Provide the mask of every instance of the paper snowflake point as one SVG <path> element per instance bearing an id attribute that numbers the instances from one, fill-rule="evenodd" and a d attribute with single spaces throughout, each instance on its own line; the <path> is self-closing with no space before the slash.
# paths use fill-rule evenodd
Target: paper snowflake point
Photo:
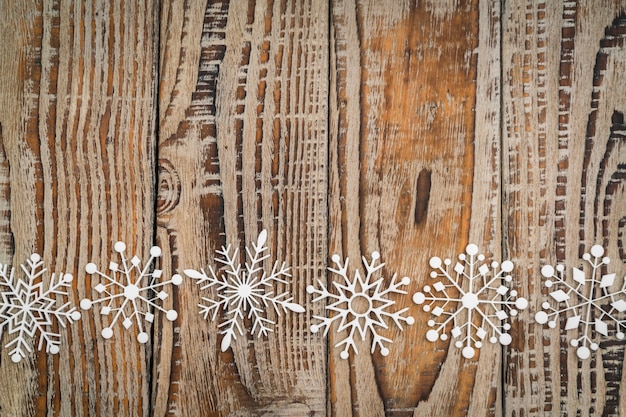
<path id="1" fill-rule="evenodd" d="M 590 266 L 586 269 L 572 268 L 572 283 L 565 277 L 565 268 L 562 264 L 555 267 L 548 265 L 542 266 L 541 273 L 545 279 L 544 284 L 549 291 L 550 301 L 545 301 L 542 305 L 543 310 L 536 313 L 535 320 L 540 324 L 547 324 L 551 328 L 556 328 L 558 319 L 562 314 L 568 317 L 564 326 L 566 331 L 578 329 L 578 337 L 571 339 L 570 343 L 573 347 L 577 347 L 576 354 L 581 359 L 588 359 L 591 355 L 591 351 L 599 350 L 599 345 L 594 336 L 593 331 L 603 336 L 608 337 L 612 331 L 617 339 L 623 339 L 626 326 L 626 320 L 617 317 L 626 310 L 626 283 L 622 284 L 621 288 L 615 291 L 611 289 L 615 282 L 616 274 L 612 273 L 601 275 L 601 268 L 610 262 L 609 257 L 604 257 L 604 248 L 599 245 L 594 245 L 589 252 L 583 255 L 583 260 Z"/>
<path id="2" fill-rule="evenodd" d="M 260 337 L 272 331 L 275 323 L 266 316 L 268 308 L 278 314 L 289 311 L 300 313 L 306 311 L 303 307 L 293 301 L 288 292 L 274 293 L 273 288 L 275 283 L 288 284 L 287 278 L 291 278 L 287 264 L 275 262 L 269 273 L 263 266 L 264 261 L 269 258 L 268 249 L 266 245 L 267 231 L 262 229 L 256 243 L 251 242 L 251 248 L 246 247 L 247 260 L 244 265 L 239 264 L 239 251 L 229 246 L 216 251 L 219 256 L 214 260 L 223 265 L 222 271 L 209 267 L 208 275 L 204 270 L 187 269 L 183 272 L 191 278 L 195 279 L 201 290 L 206 290 L 213 287 L 217 293 L 217 298 L 202 297 L 204 303 L 199 305 L 201 314 L 206 319 L 216 320 L 220 311 L 224 311 L 224 319 L 218 326 L 223 337 L 220 350 L 226 351 L 238 334 L 243 336 L 245 316 L 252 321 L 251 334 L 256 334 Z"/>
<path id="3" fill-rule="evenodd" d="M 341 257 L 337 254 L 332 255 L 332 261 L 337 265 L 337 269 L 329 267 L 328 271 L 344 279 L 343 283 L 333 281 L 334 292 L 318 280 L 319 290 L 310 284 L 307 288 L 308 293 L 318 295 L 313 301 L 327 300 L 326 311 L 335 313 L 327 317 L 313 316 L 321 322 L 311 326 L 311 330 L 314 334 L 323 329 L 325 337 L 333 323 L 337 323 L 337 332 L 348 331 L 347 335 L 334 346 L 337 347 L 344 346 L 339 356 L 344 359 L 348 359 L 350 348 L 358 354 L 355 341 L 358 335 L 364 341 L 368 333 L 372 335 L 371 354 L 378 348 L 383 356 L 389 355 L 389 350 L 384 343 L 392 343 L 391 339 L 384 337 L 378 333 L 378 328 L 389 329 L 389 322 L 394 323 L 399 329 L 403 330 L 402 322 L 410 325 L 414 323 L 413 317 L 403 315 L 409 310 L 406 308 L 392 313 L 387 310 L 396 303 L 386 297 L 391 294 L 407 294 L 400 287 L 408 285 L 411 280 L 406 276 L 396 283 L 397 274 L 394 274 L 388 286 L 383 288 L 383 277 L 373 280 L 373 275 L 384 266 L 384 263 L 376 264 L 380 257 L 379 252 L 373 252 L 371 256 L 372 262 L 368 263 L 366 257 L 362 258 L 366 273 L 364 278 L 359 270 L 355 271 L 352 279 L 348 273 L 349 258 L 342 264 Z"/>
<path id="4" fill-rule="evenodd" d="M 513 281 L 510 273 L 513 269 L 513 262 L 506 260 L 500 265 L 493 261 L 490 266 L 484 263 L 484 255 L 478 253 L 478 248 L 474 243 L 466 246 L 466 253 L 460 254 L 454 267 L 450 259 L 443 260 L 438 257 L 431 257 L 429 264 L 433 270 L 429 277 L 439 280 L 431 287 L 426 285 L 422 292 L 415 293 L 412 300 L 417 304 L 424 305 L 423 309 L 435 317 L 427 322 L 431 328 L 426 334 L 427 339 L 432 342 L 448 339 L 447 330 L 451 327 L 450 334 L 456 339 L 455 346 L 462 349 L 463 356 L 468 359 L 474 357 L 476 350 L 482 347 L 483 340 L 488 337 L 489 342 L 509 345 L 513 339 L 508 332 L 511 326 L 506 319 L 516 316 L 519 310 L 527 308 L 528 302 L 525 298 L 517 297 L 517 291 L 511 290 L 504 284 Z"/>
<path id="5" fill-rule="evenodd" d="M 106 340 L 113 336 L 113 326 L 120 320 L 124 328 L 129 329 L 135 322 L 139 329 L 137 340 L 141 343 L 145 343 L 149 340 L 149 336 L 144 326 L 143 321 L 150 323 L 154 321 L 156 311 L 163 312 L 168 321 L 174 321 L 179 316 L 175 310 L 167 310 L 161 306 L 161 302 L 170 296 L 164 289 L 167 285 L 172 284 L 178 287 L 182 282 L 182 276 L 178 274 L 173 275 L 170 280 L 162 280 L 162 270 L 152 268 L 154 260 L 162 255 L 160 247 L 155 246 L 150 249 L 150 258 L 142 268 L 141 259 L 135 256 L 129 260 L 125 257 L 126 245 L 122 242 L 116 242 L 113 249 L 120 255 L 121 265 L 115 262 L 110 262 L 108 272 L 101 272 L 94 263 L 87 264 L 85 269 L 88 274 L 100 276 L 105 282 L 97 284 L 94 289 L 102 297 L 93 300 L 87 298 L 80 301 L 81 309 L 88 310 L 95 304 L 101 304 L 100 314 L 106 316 L 113 315 L 108 327 L 104 328 L 101 333 Z"/>
<path id="6" fill-rule="evenodd" d="M 32 352 L 31 339 L 39 335 L 38 351 L 45 345 L 47 353 L 56 354 L 60 351 L 61 335 L 53 330 L 54 323 L 66 328 L 66 323 L 72 323 L 81 317 L 80 312 L 68 302 L 61 304 L 59 300 L 69 296 L 69 291 L 73 278 L 72 274 L 52 274 L 46 291 L 40 279 L 47 270 L 43 266 L 43 262 L 39 254 L 32 254 L 21 267 L 24 276 L 19 279 L 15 276 L 15 269 L 11 268 L 9 274 L 7 265 L 0 264 L 0 340 L 7 329 L 9 335 L 18 335 L 5 346 L 10 352 L 12 362 L 19 362 L 26 357 L 27 352 Z"/>

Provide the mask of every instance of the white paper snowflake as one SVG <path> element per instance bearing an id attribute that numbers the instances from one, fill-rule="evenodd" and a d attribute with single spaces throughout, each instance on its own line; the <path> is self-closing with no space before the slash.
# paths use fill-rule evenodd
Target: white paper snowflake
<path id="1" fill-rule="evenodd" d="M 511 316 L 516 316 L 519 310 L 527 308 L 528 302 L 524 297 L 517 298 L 517 291 L 509 289 L 503 282 L 512 282 L 510 273 L 513 269 L 513 262 L 503 261 L 498 270 L 498 262 L 492 262 L 491 267 L 483 262 L 485 258 L 483 254 L 478 254 L 478 247 L 474 244 L 468 244 L 465 253 L 458 256 L 458 261 L 450 271 L 451 259 L 442 260 L 438 257 L 432 257 L 428 263 L 435 270 L 431 272 L 430 277 L 439 280 L 431 287 L 425 286 L 422 292 L 415 293 L 412 300 L 417 304 L 424 304 L 423 310 L 431 313 L 435 318 L 428 321 L 428 326 L 433 328 L 426 333 L 428 341 L 447 340 L 447 328 L 451 326 L 451 334 L 456 339 L 455 346 L 462 349 L 463 356 L 468 359 L 474 357 L 476 349 L 482 348 L 484 338 L 490 335 L 488 340 L 492 343 L 498 342 L 503 345 L 509 345 L 512 339 L 508 331 L 511 327 L 506 320 Z"/>
<path id="2" fill-rule="evenodd" d="M 617 314 L 626 312 L 626 283 L 617 291 L 611 290 L 616 278 L 616 273 L 601 275 L 601 266 L 609 264 L 610 259 L 604 256 L 604 248 L 599 245 L 594 245 L 589 252 L 584 254 L 583 258 L 590 267 L 590 276 L 582 269 L 572 267 L 572 278 L 574 283 L 570 284 L 564 276 L 565 268 L 562 264 L 555 268 L 550 265 L 542 266 L 541 273 L 546 279 L 544 285 L 550 290 L 549 295 L 553 302 L 545 301 L 542 305 L 543 311 L 536 312 L 535 319 L 540 324 L 548 323 L 549 327 L 556 328 L 559 315 L 564 314 L 568 317 L 565 326 L 565 331 L 579 329 L 578 337 L 570 340 L 570 344 L 574 347 L 578 347 L 577 356 L 581 359 L 588 359 L 591 355 L 591 351 L 597 351 L 600 345 L 594 341 L 592 330 L 603 336 L 609 336 L 609 330 L 614 331 L 617 339 L 623 339 L 626 326 L 626 320 L 618 318 Z"/>
<path id="3" fill-rule="evenodd" d="M 173 275 L 170 280 L 162 281 L 162 270 L 157 269 L 151 270 L 155 259 L 161 256 L 161 249 L 157 246 L 150 248 L 150 258 L 142 269 L 140 257 L 134 256 L 130 261 L 125 258 L 126 244 L 118 241 L 114 246 L 115 251 L 120 254 L 121 265 L 115 262 L 109 262 L 109 273 L 99 271 L 97 266 L 93 263 L 87 264 L 85 269 L 87 273 L 100 276 L 104 279 L 104 283 L 97 284 L 94 288 L 102 297 L 94 300 L 88 299 L 81 300 L 80 305 L 82 309 L 88 310 L 95 304 L 101 303 L 100 315 L 114 315 L 108 326 L 104 328 L 101 333 L 106 340 L 113 336 L 112 328 L 121 317 L 123 328 L 129 329 L 135 320 L 139 330 L 137 337 L 138 343 L 145 343 L 150 339 L 142 322 L 142 317 L 146 322 L 153 323 L 155 310 L 164 313 L 168 320 L 173 321 L 178 317 L 176 310 L 167 310 L 159 304 L 170 295 L 163 289 L 167 285 L 172 284 L 178 286 L 182 283 L 182 277 L 178 274 Z"/>
<path id="4" fill-rule="evenodd" d="M 400 287 L 408 285 L 411 279 L 404 277 L 400 282 L 396 282 L 397 274 L 394 274 L 387 288 L 383 289 L 383 276 L 373 281 L 373 275 L 386 264 L 375 265 L 380 257 L 379 252 L 374 252 L 370 255 L 372 260 L 369 264 L 365 257 L 361 257 L 366 270 L 365 280 L 358 269 L 354 271 L 354 279 L 348 276 L 349 259 L 342 265 L 340 256 L 336 254 L 332 255 L 332 260 L 337 266 L 337 270 L 329 267 L 329 271 L 343 278 L 343 283 L 332 281 L 336 293 L 331 292 L 322 282 L 318 280 L 319 290 L 310 284 L 307 288 L 308 293 L 317 295 L 313 302 L 324 300 L 330 303 L 325 308 L 333 315 L 329 317 L 314 316 L 320 323 L 311 326 L 311 332 L 316 333 L 323 328 L 325 337 L 334 322 L 338 322 L 337 333 L 349 329 L 348 333 L 335 347 L 345 345 L 339 357 L 348 359 L 350 347 L 358 354 L 355 342 L 357 332 L 363 341 L 370 332 L 372 336 L 371 354 L 379 347 L 380 353 L 384 356 L 389 355 L 389 350 L 383 343 L 392 343 L 391 339 L 381 336 L 378 332 L 378 328 L 389 329 L 386 319 L 390 319 L 399 329 L 403 330 L 402 322 L 410 325 L 414 323 L 414 318 L 410 316 L 404 318 L 403 314 L 408 311 L 408 307 L 393 313 L 387 310 L 396 303 L 386 297 L 392 294 L 407 294 Z"/>
<path id="5" fill-rule="evenodd" d="M 264 253 L 269 249 L 265 245 L 267 238 L 267 230 L 262 230 L 258 236 L 256 244 L 251 242 L 252 251 L 246 246 L 247 260 L 243 267 L 239 261 L 239 249 L 233 249 L 229 246 L 215 252 L 221 257 L 215 257 L 215 261 L 224 265 L 223 273 L 218 275 L 219 269 L 215 270 L 209 266 L 209 275 L 203 269 L 199 271 L 188 269 L 183 272 L 191 278 L 196 279 L 201 290 L 206 290 L 214 286 L 217 293 L 217 298 L 201 297 L 206 304 L 199 304 L 201 314 L 206 320 L 211 313 L 211 320 L 215 321 L 220 310 L 225 311 L 225 318 L 219 326 L 223 335 L 221 350 L 226 351 L 236 337 L 236 333 L 243 335 L 244 322 L 245 316 L 252 320 L 252 327 L 251 334 L 267 335 L 276 323 L 266 316 L 266 310 L 270 307 L 279 315 L 283 312 L 292 311 L 300 314 L 305 311 L 302 306 L 294 302 L 287 292 L 274 294 L 273 289 L 274 283 L 288 284 L 286 278 L 290 278 L 289 270 L 284 261 L 280 266 L 276 260 L 269 275 L 263 267 L 263 263 L 270 255 Z"/>
<path id="6" fill-rule="evenodd" d="M 43 267 L 43 262 L 39 254 L 33 254 L 26 260 L 27 266 L 21 265 L 24 277 L 19 280 L 15 275 L 15 269 L 11 268 L 9 274 L 7 265 L 0 264 L 0 288 L 1 292 L 0 309 L 0 340 L 4 332 L 8 329 L 8 334 L 18 335 L 4 347 L 10 349 L 11 358 L 13 362 L 20 362 L 31 349 L 31 339 L 39 332 L 38 351 L 46 344 L 46 353 L 55 354 L 59 352 L 61 342 L 59 333 L 52 330 L 55 323 L 63 327 L 79 319 L 81 315 L 69 302 L 60 305 L 60 299 L 67 297 L 73 278 L 71 274 L 52 274 L 48 288 L 44 292 L 43 283 L 39 278 L 48 270 Z"/>

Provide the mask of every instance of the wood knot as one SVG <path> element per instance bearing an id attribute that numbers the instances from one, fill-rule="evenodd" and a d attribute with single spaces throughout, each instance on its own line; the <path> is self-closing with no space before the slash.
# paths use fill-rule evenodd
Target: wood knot
<path id="1" fill-rule="evenodd" d="M 181 189 L 181 185 L 179 177 L 175 168 L 169 160 L 163 159 L 159 159 L 158 164 L 158 179 L 159 183 L 157 199 L 157 215 L 161 216 L 169 213 L 173 211 L 180 201 Z"/>
<path id="2" fill-rule="evenodd" d="M 431 178 L 432 172 L 427 169 L 422 169 L 418 176 L 416 188 L 416 201 L 414 217 L 415 224 L 418 225 L 422 223 L 426 218 L 431 188 Z"/>

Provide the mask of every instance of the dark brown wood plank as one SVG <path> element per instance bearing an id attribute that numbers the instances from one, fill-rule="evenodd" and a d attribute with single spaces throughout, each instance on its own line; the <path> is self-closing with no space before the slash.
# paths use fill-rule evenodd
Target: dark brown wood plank
<path id="1" fill-rule="evenodd" d="M 603 245 L 612 261 L 602 273 L 616 272 L 621 287 L 626 270 L 623 244 L 620 238 L 626 206 L 623 182 L 623 164 L 626 159 L 623 116 L 626 104 L 623 92 L 626 52 L 624 48 L 625 22 L 623 18 L 624 2 L 608 2 L 601 7 L 593 2 L 550 2 L 536 1 L 521 5 L 507 4 L 503 11 L 504 32 L 502 61 L 503 65 L 504 159 L 505 243 L 519 267 L 520 278 L 527 283 L 526 295 L 530 297 L 534 311 L 539 311 L 547 295 L 540 272 L 542 265 L 563 264 L 570 276 L 572 267 L 585 267 L 581 256 L 595 244 Z M 518 332 L 527 336 L 519 340 L 518 352 L 507 357 L 505 396 L 505 414 L 513 416 L 557 415 L 614 416 L 623 414 L 625 402 L 623 392 L 623 342 L 594 335 L 601 348 L 587 360 L 580 360 L 569 341 L 577 336 L 577 330 L 564 331 L 566 316 L 553 330 L 529 320 L 519 324 Z"/>
<path id="2" fill-rule="evenodd" d="M 2 168 L 3 184 L 10 180 L 10 190 L 2 210 L 3 238 L 2 258 L 17 267 L 33 252 L 39 252 L 50 272 L 66 272 L 74 275 L 72 301 L 76 306 L 81 298 L 92 297 L 93 280 L 84 273 L 87 262 L 92 261 L 106 269 L 112 256 L 112 242 L 124 239 L 132 251 L 145 258 L 153 240 L 155 147 L 155 113 L 157 8 L 151 3 L 128 1 L 96 3 L 92 2 L 47 1 L 3 4 L 1 70 L 0 112 L 3 148 Z M 113 339 L 105 342 L 99 334 L 106 321 L 95 311 L 83 312 L 83 319 L 66 330 L 61 330 L 63 342 L 59 355 L 33 354 L 17 365 L 11 362 L 4 348 L 0 354 L 0 395 L 3 415 L 150 415 L 150 346 L 136 343 L 134 330 L 122 331 L 117 326 Z M 14 239 L 13 249 L 9 237 Z"/>
<path id="3" fill-rule="evenodd" d="M 215 292 L 201 292 L 190 278 L 179 291 L 178 305 L 181 311 L 174 332 L 174 347 L 161 352 L 156 369 L 166 366 L 172 374 L 158 377 L 156 390 L 169 396 L 156 404 L 157 414 L 196 415 L 200 409 L 204 415 L 275 415 L 290 416 L 326 414 L 326 341 L 310 332 L 310 314 L 321 309 L 311 305 L 306 286 L 324 278 L 327 255 L 326 212 L 327 181 L 328 7 L 319 2 L 285 1 L 180 2 L 169 3 L 162 11 L 159 168 L 158 233 L 160 241 L 172 251 L 170 269 L 219 268 L 215 251 L 228 243 L 243 250 L 266 227 L 272 259 L 284 261 L 292 268 L 291 290 L 295 301 L 306 307 L 307 314 L 282 314 L 269 337 L 250 336 L 251 324 L 246 322 L 244 335 L 237 338 L 226 352 L 220 352 L 219 320 L 215 323 L 198 315 L 201 297 L 216 297 Z"/>
<path id="4" fill-rule="evenodd" d="M 479 245 L 484 254 L 499 257 L 499 108 L 499 7 L 497 2 L 429 2 L 409 3 L 374 1 L 334 1 L 332 7 L 331 46 L 331 132 L 330 249 L 354 261 L 375 251 L 381 252 L 387 284 L 394 272 L 411 277 L 410 295 L 429 283 L 428 259 L 433 255 L 455 258 L 471 240 Z M 384 334 L 394 340 L 388 357 L 369 353 L 369 341 L 358 344 L 360 353 L 347 360 L 340 359 L 338 349 L 330 349 L 331 415 L 435 415 L 498 415 L 500 411 L 500 352 L 496 346 L 484 346 L 478 359 L 465 360 L 451 342 L 428 343 L 426 337 L 428 314 L 410 302 L 410 296 L 395 298 L 397 308 L 408 307 L 418 323 L 402 332 L 391 329 Z M 330 347 L 341 339 L 332 335 Z"/>

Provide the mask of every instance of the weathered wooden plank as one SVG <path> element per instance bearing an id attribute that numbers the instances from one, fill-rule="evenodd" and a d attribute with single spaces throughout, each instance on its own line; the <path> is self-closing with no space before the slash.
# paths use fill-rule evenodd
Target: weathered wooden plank
<path id="1" fill-rule="evenodd" d="M 39 78 L 37 68 L 34 64 L 37 56 L 34 45 L 38 36 L 41 36 L 41 7 L 37 8 L 33 2 L 24 2 L 7 11 L 0 27 L 3 42 L 0 62 L 2 86 L 0 97 L 0 124 L 2 128 L 3 161 L 3 183 L 8 184 L 4 189 L 3 199 L 6 203 L 3 212 L 3 235 L 18 235 L 19 250 L 14 243 L 2 239 L 2 263 L 13 263 L 13 255 L 17 253 L 17 262 L 35 248 L 39 251 L 41 239 L 36 238 L 42 229 L 37 223 L 25 219 L 38 219 L 37 212 L 41 204 L 41 192 L 37 188 L 36 172 L 41 176 L 41 169 L 32 158 L 22 158 L 37 137 L 36 113 L 37 103 L 30 80 Z M 20 416 L 32 415 L 37 407 L 45 404 L 45 396 L 36 393 L 47 388 L 47 381 L 38 379 L 37 368 L 45 367 L 45 362 L 32 357 L 16 365 L 12 362 L 8 353 L 4 348 L 8 338 L 3 336 L 0 355 L 0 395 L 3 399 L 0 412 Z M 19 215 L 25 220 L 17 221 L 12 212 L 18 213 L 17 203 L 21 198 L 22 202 Z"/>
<path id="2" fill-rule="evenodd" d="M 456 257 L 472 239 L 486 255 L 500 255 L 499 230 L 499 11 L 498 2 L 432 2 L 334 1 L 332 8 L 331 45 L 331 132 L 330 249 L 354 260 L 380 250 L 388 282 L 393 272 L 412 277 L 411 293 L 429 283 L 428 258 L 434 255 Z M 360 353 L 346 361 L 339 358 L 336 348 L 330 352 L 331 411 L 333 415 L 491 415 L 499 413 L 500 352 L 496 347 L 484 347 L 479 360 L 464 360 L 455 345 L 444 342 L 432 344 L 425 339 L 427 314 L 410 303 L 410 297 L 396 299 L 398 308 L 409 306 L 418 323 L 402 332 L 390 329 L 385 335 L 395 340 L 388 357 L 369 355 L 368 341 L 358 345 Z M 331 337 L 331 347 L 339 339 Z"/>
<path id="3" fill-rule="evenodd" d="M 535 311 L 541 308 L 542 277 L 539 271 L 543 264 L 563 263 L 568 268 L 582 266 L 581 256 L 595 243 L 603 245 L 612 261 L 608 268 L 622 278 L 625 272 L 623 244 L 620 237 L 625 209 L 623 163 L 626 159 L 623 118 L 625 104 L 623 91 L 626 53 L 624 48 L 625 22 L 620 16 L 626 4 L 622 2 L 605 3 L 602 8 L 593 2 L 560 2 L 537 1 L 524 4 L 507 4 L 503 12 L 504 33 L 502 62 L 503 66 L 504 158 L 505 243 L 519 266 L 518 272 Z M 517 352 L 508 356 L 505 392 L 505 414 L 515 416 L 554 415 L 574 415 L 607 416 L 623 414 L 623 343 L 605 342 L 590 360 L 579 360 L 569 342 L 576 330 L 564 332 L 564 322 L 553 331 L 529 320 L 521 324 L 517 331 L 528 336 L 520 340 Z"/>
<path id="4" fill-rule="evenodd" d="M 14 250 L 13 264 L 18 266 L 33 250 L 41 254 L 50 272 L 68 272 L 75 276 L 72 302 L 77 305 L 80 299 L 92 295 L 92 281 L 84 272 L 85 264 L 90 260 L 107 269 L 111 254 L 112 241 L 125 240 L 132 251 L 145 258 L 153 239 L 154 168 L 155 138 L 154 134 L 156 71 L 155 38 L 158 10 L 154 5 L 139 1 L 101 2 L 42 1 L 2 4 L 2 23 L 0 113 L 4 154 L 2 160 L 3 184 L 9 177 L 10 189 L 3 210 L 3 262 Z M 105 342 L 99 334 L 106 320 L 89 312 L 68 330 L 63 330 L 63 346 L 59 355 L 34 354 L 18 365 L 11 363 L 4 349 L 0 355 L 0 395 L 3 415 L 150 415 L 150 346 L 137 344 L 133 332 L 116 329 L 113 339 Z M 12 249 L 7 234 L 13 236 L 15 244 Z"/>
<path id="5" fill-rule="evenodd" d="M 178 303 L 180 314 L 176 324 L 174 350 L 162 352 L 157 365 L 171 363 L 171 377 L 158 377 L 156 390 L 168 392 L 167 401 L 156 404 L 156 414 L 193 415 L 202 410 L 203 415 L 279 415 L 290 416 L 326 414 L 326 341 L 309 332 L 311 313 L 320 313 L 320 306 L 312 306 L 305 286 L 325 277 L 327 254 L 327 184 L 328 8 L 323 3 L 295 1 L 210 1 L 204 2 L 172 2 L 162 10 L 160 113 L 158 239 L 172 250 L 171 269 L 221 267 L 214 261 L 215 251 L 228 243 L 243 250 L 264 227 L 269 231 L 271 258 L 286 261 L 292 268 L 293 280 L 288 288 L 308 312 L 302 315 L 289 314 L 278 317 L 274 332 L 267 337 L 250 336 L 251 324 L 246 322 L 245 335 L 237 338 L 226 352 L 221 353 L 218 323 L 205 320 L 197 313 L 201 297 L 216 297 L 215 292 L 201 293 L 191 278 L 180 289 Z"/>

